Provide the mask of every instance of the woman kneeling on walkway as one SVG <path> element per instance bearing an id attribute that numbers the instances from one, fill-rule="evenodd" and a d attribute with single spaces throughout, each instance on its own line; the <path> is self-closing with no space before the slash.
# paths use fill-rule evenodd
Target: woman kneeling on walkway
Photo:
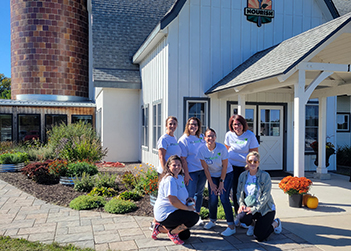
<path id="1" fill-rule="evenodd" d="M 253 151 L 248 154 L 246 158 L 246 166 L 247 170 L 242 173 L 239 177 L 237 192 L 237 196 L 239 207 L 237 219 L 242 223 L 245 223 L 249 228 L 246 235 L 250 236 L 255 235 L 258 241 L 263 241 L 267 239 L 272 232 L 279 234 L 282 230 L 281 223 L 279 219 L 274 220 L 275 214 L 275 205 L 271 193 L 271 179 L 268 173 L 259 169 L 260 157 L 258 152 Z"/>
<path id="2" fill-rule="evenodd" d="M 188 198 L 188 193 L 184 181 L 181 160 L 177 155 L 172 155 L 167 161 L 163 172 L 160 177 L 158 195 L 154 208 L 154 216 L 156 220 L 152 234 L 152 238 L 156 240 L 159 233 L 167 229 L 169 238 L 176 244 L 184 244 L 183 240 L 189 238 L 190 234 L 189 228 L 195 225 L 199 221 L 199 216 L 195 211 L 194 202 L 192 198 Z M 193 205 L 187 205 L 191 203 Z"/>

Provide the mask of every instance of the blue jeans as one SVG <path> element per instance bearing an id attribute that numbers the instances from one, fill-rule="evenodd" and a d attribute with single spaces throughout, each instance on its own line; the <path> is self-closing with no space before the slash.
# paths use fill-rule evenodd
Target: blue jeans
<path id="1" fill-rule="evenodd" d="M 196 212 L 198 212 L 199 214 L 202 205 L 203 199 L 203 194 L 206 182 L 206 176 L 203 170 L 198 171 L 189 173 L 190 176 L 192 180 L 189 180 L 189 184 L 186 187 L 189 194 L 189 197 L 194 198 L 196 201 L 195 206 Z"/>
<path id="2" fill-rule="evenodd" d="M 227 173 L 224 182 L 224 187 L 225 191 L 220 195 L 220 199 L 222 203 L 224 210 L 227 222 L 228 225 L 232 225 L 234 224 L 234 220 L 232 206 L 229 199 L 232 186 L 233 178 L 233 172 L 229 172 L 231 173 Z M 216 221 L 217 219 L 218 196 L 218 195 L 213 194 L 210 187 L 211 186 L 208 186 L 209 190 L 209 212 L 210 220 L 212 221 Z M 220 177 L 216 178 L 217 177 L 211 177 L 214 184 L 218 187 L 219 183 Z"/>

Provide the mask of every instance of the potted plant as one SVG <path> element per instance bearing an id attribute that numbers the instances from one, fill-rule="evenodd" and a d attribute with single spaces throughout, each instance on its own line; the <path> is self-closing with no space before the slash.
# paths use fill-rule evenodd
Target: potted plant
<path id="1" fill-rule="evenodd" d="M 331 155 L 335 154 L 335 147 L 331 142 L 327 142 L 326 145 L 326 166 L 327 168 L 330 164 L 329 163 L 329 159 Z M 318 166 L 318 143 L 319 142 L 315 141 L 310 144 L 310 145 L 315 153 L 317 154 L 316 158 L 314 162 L 315 165 Z"/>
<path id="2" fill-rule="evenodd" d="M 9 172 L 18 171 L 24 167 L 24 163 L 27 162 L 28 162 L 28 154 L 23 152 L 5 152 L 1 154 L 0 155 L 0 171 L 3 172 Z"/>
<path id="3" fill-rule="evenodd" d="M 287 176 L 281 180 L 279 184 L 279 188 L 283 190 L 284 192 L 285 193 L 289 195 L 289 206 L 294 207 L 302 207 L 302 202 L 303 194 L 306 194 L 309 190 L 312 184 L 312 180 L 305 178 L 307 177 L 297 177 Z"/>

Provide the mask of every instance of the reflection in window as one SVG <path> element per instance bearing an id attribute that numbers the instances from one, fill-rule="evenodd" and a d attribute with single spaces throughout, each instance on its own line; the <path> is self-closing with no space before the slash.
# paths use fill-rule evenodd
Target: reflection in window
<path id="1" fill-rule="evenodd" d="M 189 118 L 194 117 L 198 118 L 201 122 L 202 126 L 201 128 L 203 134 L 205 132 L 207 127 L 208 127 L 208 115 L 207 117 L 208 111 L 208 104 L 207 100 L 202 100 L 194 101 L 188 100 L 187 103 L 187 115 L 186 122 Z"/>
<path id="2" fill-rule="evenodd" d="M 157 103 L 153 105 L 153 148 L 156 149 L 157 149 L 157 142 L 161 135 L 161 103 Z"/>
<path id="3" fill-rule="evenodd" d="M 0 132 L 1 142 L 6 141 L 12 141 L 12 115 L 10 114 L 1 114 L 0 117 Z"/>
<path id="4" fill-rule="evenodd" d="M 45 115 L 45 135 L 47 135 L 47 132 L 52 129 L 53 126 L 55 126 L 59 125 L 63 123 L 66 125 L 67 125 L 67 115 L 55 114 L 49 114 Z"/>
<path id="5" fill-rule="evenodd" d="M 313 152 L 313 148 L 309 145 L 318 139 L 318 105 L 311 104 L 307 104 L 306 107 L 306 117 L 305 136 L 305 151 Z"/>
<path id="6" fill-rule="evenodd" d="M 80 121 L 83 121 L 84 123 L 88 123 L 92 125 L 93 124 L 92 121 L 92 115 L 72 115 L 72 123 L 76 123 Z"/>
<path id="7" fill-rule="evenodd" d="M 40 115 L 24 114 L 20 115 L 18 115 L 18 140 L 21 141 L 25 141 L 35 139 L 40 139 Z"/>
<path id="8" fill-rule="evenodd" d="M 146 106 L 142 107 L 142 145 L 148 147 L 149 145 L 149 137 L 148 133 L 149 127 L 148 129 L 149 117 L 149 108 L 147 104 Z"/>
<path id="9" fill-rule="evenodd" d="M 349 122 L 350 124 L 349 120 L 350 114 L 348 113 L 338 113 L 337 116 L 337 131 L 340 132 L 348 132 L 350 131 Z"/>
<path id="10" fill-rule="evenodd" d="M 260 120 L 261 118 L 261 130 L 260 135 L 263 136 L 280 136 L 280 110 L 268 109 L 261 109 Z"/>
<path id="11" fill-rule="evenodd" d="M 249 130 L 255 133 L 254 130 L 254 109 L 245 109 L 245 119 L 248 125 L 248 130 Z M 233 112 L 233 116 L 235 114 L 238 114 L 238 108 L 234 108 Z"/>

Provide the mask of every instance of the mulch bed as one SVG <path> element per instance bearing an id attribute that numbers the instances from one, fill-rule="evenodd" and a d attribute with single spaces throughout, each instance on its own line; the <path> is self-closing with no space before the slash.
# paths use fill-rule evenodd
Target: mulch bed
<path id="1" fill-rule="evenodd" d="M 6 173 L 0 173 L 0 179 L 14 186 L 27 193 L 32 195 L 37 198 L 52 204 L 68 207 L 70 202 L 75 198 L 86 193 L 78 192 L 73 189 L 73 187 L 66 186 L 59 184 L 55 184 L 49 185 L 39 184 L 28 178 L 20 172 L 10 172 Z M 122 175 L 124 172 L 129 171 L 136 173 L 143 168 L 147 168 L 144 164 L 136 163 L 138 164 L 133 163 L 127 164 L 123 167 L 112 167 L 102 166 L 98 167 L 99 172 L 105 172 L 113 174 Z M 146 195 L 138 201 L 135 202 L 137 206 L 137 210 L 126 214 L 128 215 L 147 216 L 153 217 L 153 209 L 150 203 L 150 199 L 148 195 Z M 124 186 L 117 177 L 117 181 L 119 188 L 119 192 L 123 192 L 125 190 Z M 97 209 L 94 209 L 94 211 L 104 211 L 102 207 Z"/>

